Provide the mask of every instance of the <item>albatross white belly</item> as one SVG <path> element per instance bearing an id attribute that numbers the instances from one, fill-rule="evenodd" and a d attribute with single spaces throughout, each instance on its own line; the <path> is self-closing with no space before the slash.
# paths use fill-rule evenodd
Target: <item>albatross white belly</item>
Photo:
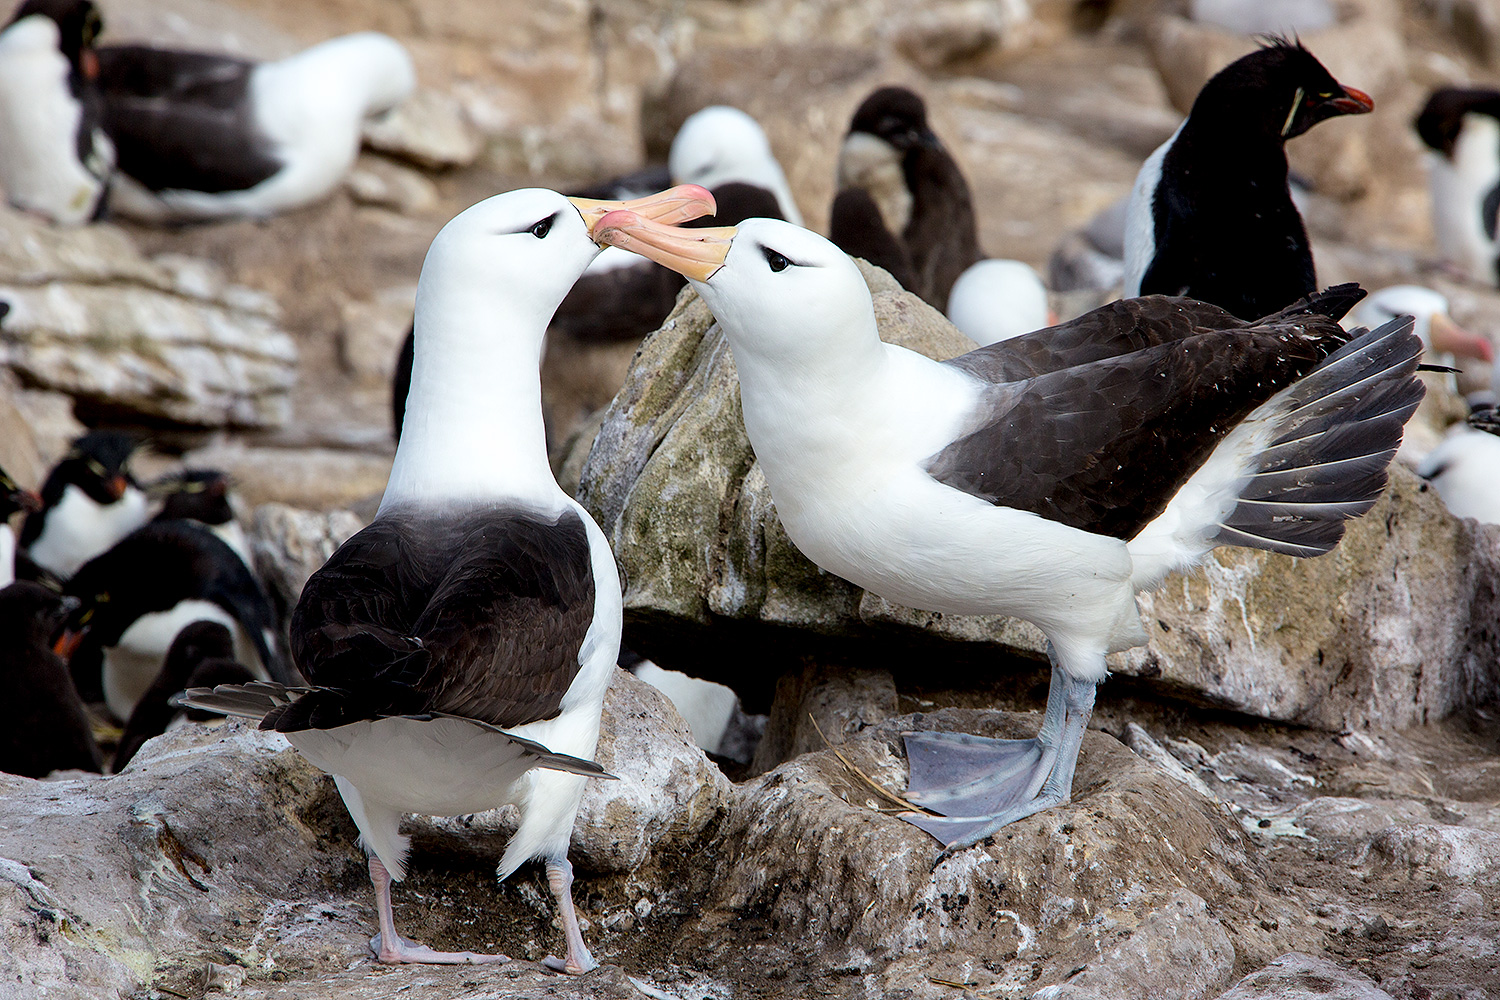
<path id="1" fill-rule="evenodd" d="M 303 730 L 285 734 L 291 744 L 317 766 L 356 785 L 363 800 L 385 804 L 399 811 L 431 815 L 460 815 L 493 809 L 510 802 L 516 781 L 538 762 L 521 743 L 505 735 L 464 720 L 442 717 L 424 721 L 401 716 L 353 723 L 329 730 Z"/>

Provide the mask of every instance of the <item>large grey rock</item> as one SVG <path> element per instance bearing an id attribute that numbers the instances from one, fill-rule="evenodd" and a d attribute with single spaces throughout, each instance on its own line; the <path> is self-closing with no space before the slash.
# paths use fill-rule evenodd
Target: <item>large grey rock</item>
<path id="1" fill-rule="evenodd" d="M 892 670 L 898 679 L 948 670 L 961 677 L 1004 669 L 1007 658 L 1041 659 L 1045 645 L 1037 628 L 1014 619 L 930 614 L 892 605 L 810 564 L 787 538 L 743 428 L 732 351 L 701 301 L 687 292 L 661 329 L 643 344 L 596 437 L 583 470 L 579 496 L 610 537 L 626 576 L 625 609 L 631 644 L 662 666 L 721 680 L 737 688 L 750 711 L 764 711 L 774 679 L 809 652 L 825 662 Z M 1395 468 L 1389 493 L 1326 557 L 1304 560 L 1244 549 L 1219 549 L 1193 574 L 1174 577 L 1139 601 L 1152 643 L 1111 658 L 1111 668 L 1176 697 L 1272 719 L 1339 730 L 1370 725 L 1403 726 L 1439 718 L 1493 698 L 1500 685 L 1500 629 L 1487 625 L 1500 619 L 1500 533 L 1453 519 L 1411 473 Z M 941 359 L 970 346 L 944 318 L 892 284 L 882 271 L 866 269 L 882 338 Z"/>
<path id="2" fill-rule="evenodd" d="M 368 902 L 351 900 L 335 887 L 353 885 L 362 866 L 332 786 L 278 737 L 236 724 L 226 737 L 194 726 L 158 739 L 120 776 L 43 782 L 5 776 L 0 781 L 6 821 L 0 827 L 0 892 L 7 938 L 5 978 L 31 996 L 92 998 L 132 995 L 149 982 L 200 970 L 210 960 L 266 969 L 296 969 L 345 961 L 364 949 Z"/>
<path id="3" fill-rule="evenodd" d="M 1006 738 L 1032 734 L 1039 716 L 947 709 L 924 717 L 895 719 L 832 751 L 808 753 L 745 785 L 722 832 L 712 899 L 680 947 L 704 949 L 707 961 L 734 971 L 769 966 L 798 970 L 798 975 L 860 974 L 878 995 L 942 996 L 931 981 L 962 982 L 983 996 L 1064 983 L 1080 968 L 1096 970 L 1089 983 L 1116 979 L 1133 984 L 1107 996 L 1209 996 L 1228 982 L 1234 960 L 1267 961 L 1294 940 L 1295 905 L 1267 888 L 1249 843 L 1216 804 L 1145 764 L 1111 738 L 1092 731 L 1086 736 L 1072 803 L 1013 824 L 992 839 L 944 858 L 932 838 L 892 815 L 891 793 L 905 788 L 905 767 L 896 745 L 900 729 L 947 728 Z M 764 927 L 758 946 L 747 952 L 734 930 Z M 1146 968 L 1167 954 L 1174 973 Z M 1176 980 L 1186 992 L 1161 992 L 1161 984 Z M 793 980 L 781 995 L 800 995 Z"/>
<path id="4" fill-rule="evenodd" d="M 1377 986 L 1369 977 L 1355 971 L 1342 968 L 1325 959 L 1301 953 L 1289 953 L 1279 957 L 1265 968 L 1250 974 L 1221 996 L 1220 1000 L 1391 1000 L 1391 995 Z"/>
<path id="5" fill-rule="evenodd" d="M 1453 518 L 1417 477 L 1398 465 L 1391 468 L 1391 487 L 1368 515 L 1350 524 L 1344 540 L 1328 555 L 1305 560 L 1245 549 L 1218 549 L 1193 576 L 1175 577 L 1139 601 L 1151 642 L 1112 659 L 1112 668 L 1193 699 L 1253 715 L 1337 730 L 1370 726 L 1400 727 L 1439 719 L 1459 709 L 1492 700 L 1500 683 L 1500 610 L 1500 531 Z"/>
<path id="6" fill-rule="evenodd" d="M 1500 832 L 1457 826 L 1427 823 L 1387 828 L 1373 839 L 1365 861 L 1368 866 L 1384 869 L 1399 878 L 1426 880 L 1436 878 L 1454 879 L 1471 886 L 1493 888 L 1500 884 Z"/>
<path id="7" fill-rule="evenodd" d="M 216 730 L 190 725 L 150 741 L 121 775 L 42 782 L 0 775 L 0 957 L 0 997 L 137 997 L 148 984 L 179 995 L 203 996 L 205 973 L 235 996 L 321 996 L 319 982 L 387 982 L 370 964 L 366 942 L 374 930 L 373 901 L 356 832 L 330 779 L 289 748 L 283 738 L 237 721 Z M 598 759 L 622 780 L 591 782 L 570 852 L 579 870 L 577 896 L 591 946 L 602 957 L 634 955 L 645 932 L 673 927 L 695 913 L 704 894 L 708 867 L 693 860 L 723 821 L 734 789 L 691 742 L 670 704 L 649 687 L 620 672 L 607 702 Z M 539 959 L 560 945 L 544 880 L 528 867 L 497 888 L 492 875 L 508 830 L 488 824 L 484 817 L 407 820 L 415 845 L 408 879 L 393 890 L 403 933 L 443 946 L 499 949 L 521 959 Z M 497 973 L 503 997 L 538 996 L 538 969 L 523 962 Z M 618 969 L 599 975 L 611 990 L 564 992 L 568 996 L 631 996 Z M 453 982 L 428 978 L 416 997 L 452 997 Z M 315 984 L 281 993 L 275 979 Z"/>
<path id="8" fill-rule="evenodd" d="M 290 414 L 289 393 L 296 379 L 297 350 L 280 325 L 276 304 L 257 292 L 228 284 L 208 262 L 180 258 L 144 259 L 123 232 L 107 226 L 55 230 L 13 211 L 0 209 L 0 296 L 13 306 L 0 334 L 0 359 L 33 385 L 70 394 L 114 416 L 122 414 L 200 427 L 274 427 L 286 422 Z"/>
<path id="9" fill-rule="evenodd" d="M 1231 978 L 1235 955 L 1233 945 L 1221 923 L 1208 913 L 1204 900 L 1188 890 L 1172 894 L 1147 916 L 1127 939 L 1121 941 L 1064 983 L 1043 988 L 1033 995 L 1033 1000 L 1149 1000 L 1170 995 L 1175 1000 L 1200 1000 L 1218 995 Z"/>
<path id="10" fill-rule="evenodd" d="M 449 94 L 427 88 L 419 88 L 408 98 L 385 115 L 366 124 L 363 131 L 364 143 L 375 150 L 404 159 L 429 170 L 468 166 L 477 160 L 482 150 L 479 136 L 464 114 L 460 102 Z"/>

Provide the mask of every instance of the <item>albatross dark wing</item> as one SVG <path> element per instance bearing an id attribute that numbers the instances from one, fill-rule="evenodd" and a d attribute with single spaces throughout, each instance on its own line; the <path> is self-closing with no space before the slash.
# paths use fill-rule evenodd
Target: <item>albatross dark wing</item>
<path id="1" fill-rule="evenodd" d="M 594 586 L 588 538 L 581 517 L 569 510 L 553 521 L 530 513 L 489 509 L 459 514 L 427 516 L 401 513 L 382 517 L 349 540 L 308 583 L 292 619 L 292 641 L 295 660 L 318 690 L 268 714 L 262 726 L 282 731 L 333 726 L 390 715 L 452 714 L 503 728 L 553 717 L 580 667 L 579 654 L 594 615 Z"/>
<path id="2" fill-rule="evenodd" d="M 1112 358 L 1051 372 L 1019 383 L 995 384 L 979 426 L 934 456 L 927 470 L 939 481 L 999 505 L 1024 510 L 1091 532 L 1129 540 L 1161 512 L 1222 438 L 1244 417 L 1349 339 L 1332 319 L 1305 313 L 1298 321 L 1198 334 Z"/>
<path id="3" fill-rule="evenodd" d="M 1218 306 L 1188 298 L 1156 295 L 1114 301 L 1068 322 L 984 347 L 946 362 L 991 382 L 1018 381 L 1045 373 L 1115 357 L 1207 333 L 1284 322 L 1302 314 L 1315 313 L 1338 321 L 1367 294 L 1356 283 L 1345 283 L 1307 296 L 1290 306 L 1254 323 L 1241 320 Z"/>
<path id="4" fill-rule="evenodd" d="M 98 82 L 103 98 L 102 125 L 116 148 L 118 168 L 152 191 L 179 189 L 215 193 L 248 189 L 276 173 L 283 165 L 268 153 L 266 141 L 257 129 L 249 91 L 253 62 L 220 55 L 157 49 L 144 46 L 108 46 L 97 49 L 100 71 Z"/>

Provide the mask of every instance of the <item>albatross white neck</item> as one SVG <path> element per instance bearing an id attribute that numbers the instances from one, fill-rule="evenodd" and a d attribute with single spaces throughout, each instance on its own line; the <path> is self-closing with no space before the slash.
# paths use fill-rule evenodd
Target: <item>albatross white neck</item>
<path id="1" fill-rule="evenodd" d="M 380 510 L 407 502 L 479 502 L 511 498 L 553 506 L 560 494 L 548 462 L 542 411 L 539 368 L 545 329 L 555 302 L 535 303 L 530 296 L 499 295 L 491 284 L 462 280 L 462 274 L 434 277 L 431 256 L 418 287 L 413 372 L 402 436 Z"/>

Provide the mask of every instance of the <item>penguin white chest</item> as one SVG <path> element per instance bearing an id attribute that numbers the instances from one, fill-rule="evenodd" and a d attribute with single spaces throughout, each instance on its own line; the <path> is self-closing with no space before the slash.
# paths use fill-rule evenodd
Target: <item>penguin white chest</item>
<path id="1" fill-rule="evenodd" d="M 1434 230 L 1439 250 L 1444 258 L 1462 267 L 1472 279 L 1497 284 L 1496 245 L 1495 232 L 1497 204 L 1496 192 L 1500 189 L 1500 121 L 1487 115 L 1470 113 L 1463 117 L 1462 128 L 1450 159 L 1437 155 L 1429 156 L 1429 179 L 1432 197 Z"/>
<path id="2" fill-rule="evenodd" d="M 62 498 L 47 514 L 42 532 L 28 548 L 28 554 L 39 565 L 64 579 L 73 576 L 84 563 L 108 550 L 127 535 L 149 521 L 148 499 L 141 490 L 130 486 L 118 502 L 99 504 L 77 486 L 70 484 L 64 488 Z"/>

